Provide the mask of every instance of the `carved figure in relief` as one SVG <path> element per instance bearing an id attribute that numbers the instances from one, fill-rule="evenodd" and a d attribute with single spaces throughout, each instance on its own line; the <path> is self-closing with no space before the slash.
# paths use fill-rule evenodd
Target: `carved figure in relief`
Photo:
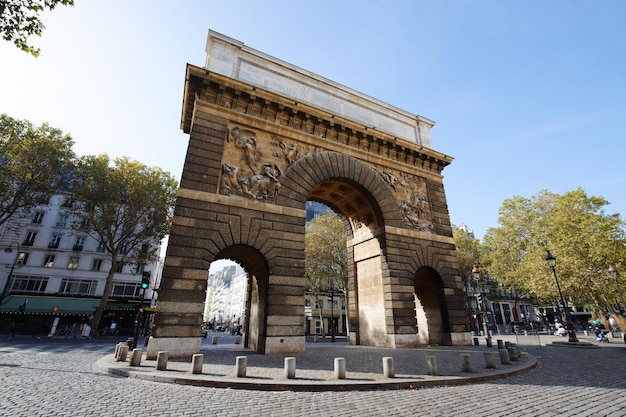
<path id="1" fill-rule="evenodd" d="M 434 225 L 426 221 L 421 220 L 418 213 L 419 208 L 412 205 L 406 200 L 404 200 L 400 207 L 401 207 L 402 212 L 405 223 L 410 227 L 417 230 L 427 232 L 432 232 L 434 229 Z"/>
<path id="2" fill-rule="evenodd" d="M 245 188 L 245 184 L 243 184 L 239 178 L 238 173 L 239 169 L 238 167 L 228 163 L 224 163 L 222 167 L 222 176 L 221 180 L 222 184 L 222 194 L 227 195 L 231 195 L 233 192 L 239 195 L 243 195 Z"/>
<path id="3" fill-rule="evenodd" d="M 253 172 L 256 172 L 258 164 L 257 162 L 261 155 L 257 148 L 256 137 L 255 139 L 256 133 L 246 129 L 242 129 L 238 127 L 235 127 L 229 130 L 228 141 L 233 143 L 236 148 L 242 150 L 246 164 L 248 165 Z"/>
<path id="4" fill-rule="evenodd" d="M 257 199 L 273 198 L 275 196 L 281 185 L 278 179 L 282 176 L 282 172 L 276 163 L 271 161 L 263 165 L 261 173 L 251 176 L 249 182 L 249 189 L 247 190 L 250 195 Z"/>

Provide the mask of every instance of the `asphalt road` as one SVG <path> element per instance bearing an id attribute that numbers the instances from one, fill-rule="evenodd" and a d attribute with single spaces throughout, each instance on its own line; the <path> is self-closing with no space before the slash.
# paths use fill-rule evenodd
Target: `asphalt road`
<path id="1" fill-rule="evenodd" d="M 618 338 L 595 349 L 587 349 L 552 346 L 550 342 L 564 339 L 552 336 L 520 336 L 517 340 L 521 348 L 539 359 L 537 368 L 521 375 L 477 384 L 408 390 L 327 392 L 253 391 L 198 387 L 145 381 L 115 376 L 95 370 L 92 364 L 113 351 L 118 339 L 85 340 L 14 338 L 0 336 L 0 416 L 267 416 L 575 416 L 626 416 L 626 345 Z M 503 337 L 514 342 L 515 337 Z"/>

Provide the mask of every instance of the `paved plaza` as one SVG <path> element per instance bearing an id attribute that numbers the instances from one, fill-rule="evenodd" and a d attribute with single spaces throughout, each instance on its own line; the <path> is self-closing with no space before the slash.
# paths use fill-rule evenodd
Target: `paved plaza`
<path id="1" fill-rule="evenodd" d="M 590 337 L 580 339 L 598 346 L 594 348 L 559 347 L 551 343 L 564 340 L 554 336 L 495 336 L 500 339 L 519 344 L 525 361 L 536 360 L 536 365 L 524 372 L 508 377 L 487 376 L 483 381 L 458 385 L 445 385 L 385 390 L 325 391 L 321 392 L 284 390 L 275 391 L 203 387 L 117 376 L 102 370 L 99 364 L 113 353 L 117 339 L 99 339 L 91 340 L 12 338 L 2 335 L 0 339 L 0 416 L 309 416 L 626 416 L 626 346 L 620 338 L 600 345 Z M 317 359 L 298 357 L 296 379 L 311 386 L 324 384 L 332 370 L 332 359 L 338 354 L 346 354 L 346 375 L 349 383 L 364 379 L 380 380 L 383 366 L 377 360 L 390 352 L 341 344 L 307 344 L 307 352 L 314 353 Z M 463 348 L 435 347 L 417 349 L 416 364 L 408 365 L 402 361 L 402 351 L 393 352 L 397 378 L 421 374 L 424 369 L 420 360 L 432 355 L 439 358 L 439 370 L 443 377 L 459 378 L 460 352 L 470 349 L 475 372 L 460 373 L 460 377 L 486 376 L 478 355 L 486 346 Z M 250 370 L 258 373 L 248 378 L 263 380 L 280 379 L 282 357 L 257 355 L 240 349 L 232 344 L 211 346 L 210 338 L 202 344 L 206 359 L 203 372 L 226 378 L 227 364 L 211 364 L 209 358 L 212 348 L 221 358 L 213 361 L 227 363 L 235 355 L 248 355 Z M 498 370 L 502 373 L 504 367 L 498 361 Z M 445 357 L 454 358 L 444 365 Z M 322 364 L 328 369 L 314 369 Z M 170 373 L 185 373 L 174 369 Z"/>

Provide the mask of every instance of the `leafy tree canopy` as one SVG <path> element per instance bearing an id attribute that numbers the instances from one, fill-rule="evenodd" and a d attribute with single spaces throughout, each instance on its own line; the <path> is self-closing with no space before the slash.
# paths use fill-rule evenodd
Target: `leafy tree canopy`
<path id="1" fill-rule="evenodd" d="M 105 246 L 111 259 L 111 265 L 102 300 L 93 321 L 94 327 L 98 325 L 112 285 L 114 273 L 120 263 L 132 263 L 140 266 L 155 257 L 154 249 L 169 232 L 174 207 L 177 183 L 169 173 L 157 168 L 152 168 L 126 158 L 119 158 L 112 161 L 105 155 L 83 157 L 78 164 L 72 182 L 72 192 L 75 221 L 73 227 L 89 234 Z"/>
<path id="2" fill-rule="evenodd" d="M 28 43 L 28 37 L 34 35 L 41 36 L 44 26 L 40 19 L 40 13 L 47 9 L 52 10 L 59 4 L 67 6 L 74 6 L 74 0 L 0 0 L 0 32 L 4 40 L 11 42 L 18 48 L 37 57 L 41 51 Z"/>
<path id="3" fill-rule="evenodd" d="M 606 214 L 604 209 L 609 203 L 601 197 L 589 196 L 580 188 L 561 195 L 543 191 L 531 198 L 515 197 L 505 200 L 500 209 L 499 227 L 489 229 L 483 239 L 487 249 L 486 260 L 490 274 L 502 283 L 521 290 L 545 302 L 554 302 L 560 299 L 553 273 L 545 260 L 547 249 L 557 258 L 556 272 L 564 299 L 578 305 L 586 305 L 606 312 L 613 305 L 619 304 L 619 288 L 624 286 L 623 280 L 618 286 L 607 270 L 610 263 L 620 270 L 626 265 L 624 223 L 618 214 Z"/>
<path id="4" fill-rule="evenodd" d="M 67 186 L 66 181 L 72 168 L 75 157 L 72 149 L 73 143 L 72 138 L 61 131 L 46 124 L 36 127 L 31 123 L 25 120 L 16 120 L 3 113 L 0 117 L 0 225 L 8 221 L 11 217 L 27 215 L 33 207 L 43 202 L 47 202 L 52 195 Z"/>
<path id="5" fill-rule="evenodd" d="M 315 292 L 330 288 L 343 291 L 347 290 L 347 267 L 345 226 L 343 220 L 336 213 L 325 213 L 310 221 L 307 226 L 307 232 L 305 237 L 306 271 L 311 290 Z"/>
<path id="6" fill-rule="evenodd" d="M 483 252 L 484 250 L 479 240 L 463 229 L 457 228 L 454 232 L 454 237 L 460 272 L 462 279 L 467 280 L 470 276 L 474 265 L 480 266 L 482 264 Z"/>

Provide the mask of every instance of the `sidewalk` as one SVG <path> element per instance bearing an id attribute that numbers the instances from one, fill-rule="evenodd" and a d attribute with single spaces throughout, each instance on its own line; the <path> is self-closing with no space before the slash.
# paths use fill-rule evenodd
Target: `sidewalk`
<path id="1" fill-rule="evenodd" d="M 114 352 L 100 359 L 94 366 L 100 370 L 117 375 L 153 381 L 199 386 L 257 390 L 326 391 L 400 389 L 473 383 L 516 375 L 528 371 L 536 366 L 537 360 L 534 356 L 524 351 L 524 343 L 537 344 L 538 336 L 498 336 L 493 338 L 493 347 L 487 348 L 484 338 L 479 338 L 480 346 L 455 347 L 443 346 L 433 346 L 409 349 L 392 349 L 361 346 L 351 346 L 343 339 L 338 338 L 336 343 L 330 343 L 327 339 L 313 344 L 312 339 L 308 339 L 305 352 L 287 355 L 265 355 L 242 348 L 239 344 L 221 342 L 220 336 L 216 345 L 204 343 L 201 352 L 204 356 L 202 374 L 191 374 L 191 361 L 169 360 L 165 371 L 156 371 L 156 360 L 145 360 L 145 354 L 140 366 L 129 366 L 128 362 L 116 362 Z M 508 364 L 501 364 L 497 346 L 497 339 L 512 343 L 518 341 L 522 353 L 521 358 Z M 236 360 L 238 356 L 247 356 L 247 371 L 245 377 L 236 377 Z M 334 358 L 345 358 L 345 379 L 335 379 Z M 295 357 L 296 366 L 295 379 L 286 378 L 285 357 Z M 383 372 L 383 360 L 386 356 L 393 358 L 394 377 L 388 379 Z M 437 359 L 438 376 L 428 375 L 428 360 L 431 356 Z M 485 352 L 492 352 L 495 356 L 496 369 L 486 369 Z M 462 370 L 462 354 L 470 354 L 472 372 L 466 372 Z"/>

